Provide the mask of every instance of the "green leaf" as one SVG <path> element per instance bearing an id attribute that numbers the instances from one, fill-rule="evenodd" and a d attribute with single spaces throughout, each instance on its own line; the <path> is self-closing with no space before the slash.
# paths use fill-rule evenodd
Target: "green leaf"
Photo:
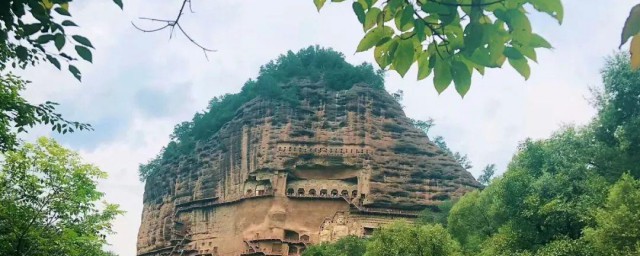
<path id="1" fill-rule="evenodd" d="M 422 4 L 421 7 L 422 10 L 427 13 L 438 14 L 448 15 L 451 14 L 451 8 L 450 8 L 445 5 L 438 3 L 434 1 L 426 1 L 428 2 Z"/>
<path id="2" fill-rule="evenodd" d="M 479 65 L 495 68 L 498 65 L 495 65 L 494 61 L 492 61 L 489 51 L 485 48 L 478 48 L 472 55 L 468 57 L 469 60 Z"/>
<path id="3" fill-rule="evenodd" d="M 387 3 L 387 5 L 392 13 L 394 13 L 399 9 L 396 9 L 404 5 L 405 4 L 404 0 L 388 0 Z"/>
<path id="4" fill-rule="evenodd" d="M 357 47 L 356 52 L 360 52 L 365 51 L 376 45 L 383 39 L 392 35 L 393 35 L 393 29 L 387 26 L 382 27 L 377 27 L 371 30 L 367 33 L 365 35 Z"/>
<path id="5" fill-rule="evenodd" d="M 464 34 L 464 50 L 470 53 L 474 52 L 476 49 L 482 45 L 483 36 L 484 32 L 483 26 L 476 22 L 471 22 L 465 27 Z"/>
<path id="6" fill-rule="evenodd" d="M 69 70 L 75 78 L 79 81 L 81 81 L 81 74 L 78 68 L 73 65 L 70 64 L 68 68 Z"/>
<path id="7" fill-rule="evenodd" d="M 381 12 L 380 8 L 374 7 L 370 9 L 366 14 L 364 25 L 363 27 L 365 32 L 372 28 L 377 22 L 379 16 Z"/>
<path id="8" fill-rule="evenodd" d="M 386 43 L 377 45 L 374 50 L 374 57 L 377 63 L 380 67 L 384 69 L 385 68 L 391 64 L 391 49 L 393 49 L 397 48 L 398 43 L 397 39 L 389 41 Z"/>
<path id="9" fill-rule="evenodd" d="M 94 48 L 90 41 L 85 37 L 78 35 L 73 35 L 72 38 L 79 43 L 85 46 L 92 48 Z"/>
<path id="10" fill-rule="evenodd" d="M 115 4 L 119 6 L 121 9 L 122 11 L 123 9 L 123 4 L 122 0 L 113 0 Z"/>
<path id="11" fill-rule="evenodd" d="M 517 46 L 513 48 L 515 48 L 523 55 L 532 60 L 536 62 L 537 62 L 537 55 L 534 49 L 534 48 L 526 46 L 521 46 L 523 47 Z"/>
<path id="12" fill-rule="evenodd" d="M 363 6 L 358 2 L 354 2 L 352 5 L 353 10 L 357 17 L 359 22 L 362 24 L 364 24 L 366 15 L 365 14 Z"/>
<path id="13" fill-rule="evenodd" d="M 640 4 L 638 4 L 631 9 L 630 13 L 625 22 L 621 36 L 621 43 L 619 47 L 619 48 L 623 46 L 628 40 L 628 39 L 637 34 L 640 33 Z"/>
<path id="14" fill-rule="evenodd" d="M 530 68 L 528 64 L 527 59 L 523 57 L 524 58 L 508 58 L 508 60 L 511 66 L 527 80 L 529 79 L 530 75 Z"/>
<path id="15" fill-rule="evenodd" d="M 16 56 L 21 60 L 26 60 L 28 56 L 28 52 L 27 48 L 21 45 L 20 45 L 15 48 L 15 50 Z"/>
<path id="16" fill-rule="evenodd" d="M 516 49 L 512 47 L 506 47 L 504 51 L 504 55 L 508 58 L 513 59 L 521 59 L 525 56 Z"/>
<path id="17" fill-rule="evenodd" d="M 64 47 L 66 40 L 63 34 L 59 33 L 57 34 L 56 34 L 54 39 L 54 43 L 56 47 L 59 51 Z"/>
<path id="18" fill-rule="evenodd" d="M 392 62 L 394 68 L 403 78 L 413 63 L 415 55 L 414 49 L 415 49 L 413 40 L 407 39 L 409 40 L 400 40 Z"/>
<path id="19" fill-rule="evenodd" d="M 426 39 L 427 34 L 426 27 L 423 21 L 419 19 L 416 19 L 415 22 L 414 31 L 416 34 L 416 35 L 420 41 L 425 41 Z"/>
<path id="20" fill-rule="evenodd" d="M 533 48 L 545 48 L 549 49 L 553 48 L 551 44 L 545 39 L 539 35 L 534 33 L 531 38 L 530 43 L 529 41 L 529 46 Z"/>
<path id="21" fill-rule="evenodd" d="M 527 45 L 530 42 L 532 34 L 532 29 L 531 24 L 527 16 L 522 12 L 518 10 L 512 9 L 507 12 L 508 17 L 507 24 L 510 30 L 514 41 L 518 42 L 518 43 Z"/>
<path id="22" fill-rule="evenodd" d="M 463 98 L 470 88 L 472 74 L 468 66 L 464 63 L 460 61 L 454 61 L 452 64 L 451 73 L 455 86 L 456 90 Z"/>
<path id="23" fill-rule="evenodd" d="M 87 61 L 92 62 L 92 54 L 90 50 L 84 46 L 76 45 L 75 48 L 76 51 L 80 57 Z"/>
<path id="24" fill-rule="evenodd" d="M 397 28 L 404 32 L 412 28 L 414 24 L 414 10 L 413 5 L 407 5 L 402 11 L 400 18 L 399 27 Z"/>
<path id="25" fill-rule="evenodd" d="M 318 12 L 319 12 L 326 2 L 326 0 L 315 0 L 313 1 L 316 7 Z"/>
<path id="26" fill-rule="evenodd" d="M 418 61 L 418 71 L 417 80 L 421 80 L 424 79 L 429 76 L 432 70 L 432 66 L 431 68 L 429 64 L 430 63 L 429 58 L 435 58 L 435 56 L 431 56 L 429 52 L 427 51 L 423 51 L 418 58 L 417 63 Z"/>
<path id="27" fill-rule="evenodd" d="M 34 23 L 32 24 L 25 24 L 23 27 L 23 36 L 27 37 L 36 33 L 42 28 L 42 24 L 40 23 Z"/>
<path id="28" fill-rule="evenodd" d="M 64 20 L 61 24 L 61 25 L 66 26 L 78 26 L 77 24 L 72 21 L 68 20 Z"/>
<path id="29" fill-rule="evenodd" d="M 387 22 L 392 20 L 393 18 L 394 20 L 394 12 L 392 12 L 392 9 L 391 9 L 389 4 L 386 5 L 385 4 L 382 10 L 383 22 Z"/>
<path id="30" fill-rule="evenodd" d="M 450 84 L 453 78 L 452 77 L 450 64 L 446 61 L 436 56 L 434 71 L 434 86 L 436 90 L 439 94 L 443 92 Z"/>
<path id="31" fill-rule="evenodd" d="M 38 44 L 45 44 L 55 39 L 54 35 L 48 34 L 43 34 L 45 35 L 41 35 L 34 41 Z"/>
<path id="32" fill-rule="evenodd" d="M 371 8 L 372 6 L 373 8 L 373 1 L 371 0 L 356 0 L 359 1 L 365 10 L 367 10 Z"/>
<path id="33" fill-rule="evenodd" d="M 60 70 L 61 68 L 60 62 L 55 58 L 49 55 L 46 55 L 47 60 L 51 63 L 57 68 Z"/>
<path id="34" fill-rule="evenodd" d="M 61 7 L 58 7 L 54 9 L 56 12 L 62 15 L 67 16 L 71 16 L 71 14 L 65 9 Z"/>
<path id="35" fill-rule="evenodd" d="M 563 6 L 561 2 L 561 0 L 532 0 L 530 2 L 536 10 L 547 13 L 548 14 L 555 18 L 559 23 L 560 24 L 562 24 L 564 12 L 563 10 Z"/>

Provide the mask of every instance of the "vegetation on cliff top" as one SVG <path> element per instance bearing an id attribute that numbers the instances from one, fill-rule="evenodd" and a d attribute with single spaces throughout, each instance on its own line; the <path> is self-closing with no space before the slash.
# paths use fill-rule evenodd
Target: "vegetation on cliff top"
<path id="1" fill-rule="evenodd" d="M 197 142 L 206 140 L 216 133 L 228 122 L 233 118 L 236 112 L 246 103 L 257 97 L 262 97 L 266 99 L 284 101 L 294 105 L 299 101 L 299 88 L 291 81 L 303 79 L 313 82 L 321 82 L 327 89 L 335 91 L 347 90 L 357 83 L 363 83 L 375 89 L 384 90 L 384 73 L 380 70 L 376 70 L 369 64 L 365 63 L 355 66 L 346 61 L 343 54 L 328 48 L 322 48 L 318 46 L 312 46 L 295 52 L 290 51 L 261 67 L 257 79 L 251 79 L 246 82 L 239 93 L 225 95 L 213 98 L 204 112 L 195 114 L 192 120 L 183 122 L 175 126 L 170 143 L 153 159 L 146 164 L 141 164 L 139 168 L 140 179 L 144 181 L 149 176 L 159 172 L 164 164 L 173 161 L 182 155 L 187 155 L 192 153 Z"/>

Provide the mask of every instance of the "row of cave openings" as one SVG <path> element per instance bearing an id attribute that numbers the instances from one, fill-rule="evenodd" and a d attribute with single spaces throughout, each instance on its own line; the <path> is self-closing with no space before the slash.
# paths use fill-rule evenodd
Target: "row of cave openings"
<path id="1" fill-rule="evenodd" d="M 321 189 L 319 190 L 319 194 L 317 194 L 316 189 L 310 189 L 307 195 L 312 196 L 330 196 L 327 192 L 329 190 L 325 189 Z M 287 195 L 300 196 L 305 196 L 305 192 L 304 188 L 298 188 L 297 193 L 294 192 L 296 192 L 293 188 L 289 188 L 287 191 Z M 336 197 L 339 196 L 349 197 L 349 193 L 347 190 L 343 190 L 339 192 L 338 191 L 337 189 L 333 189 L 332 191 L 331 189 L 330 195 Z M 357 197 L 358 193 L 356 189 L 351 192 L 351 197 Z"/>
<path id="2" fill-rule="evenodd" d="M 338 149 L 328 148 L 312 148 L 310 149 L 306 147 L 294 147 L 288 146 L 290 147 L 278 147 L 278 151 L 283 152 L 302 152 L 307 153 L 305 152 L 323 153 L 321 152 L 328 153 L 343 153 L 352 154 L 354 153 L 354 149 L 353 148 L 349 149 L 340 148 L 338 152 Z M 369 154 L 369 150 L 367 149 L 355 149 L 355 153 L 357 154 Z"/>

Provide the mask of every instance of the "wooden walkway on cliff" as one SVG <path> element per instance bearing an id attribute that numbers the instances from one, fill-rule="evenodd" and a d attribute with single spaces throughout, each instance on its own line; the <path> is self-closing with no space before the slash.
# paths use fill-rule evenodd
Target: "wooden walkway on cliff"
<path id="1" fill-rule="evenodd" d="M 404 217 L 408 217 L 415 218 L 419 216 L 418 212 L 400 210 L 392 209 L 382 209 L 368 208 L 361 205 L 352 201 L 354 198 L 342 195 L 311 195 L 307 194 L 303 195 L 297 194 L 287 194 L 287 197 L 291 198 L 304 199 L 315 199 L 338 200 L 344 200 L 352 206 L 359 212 L 363 213 L 379 215 L 390 215 Z"/>
<path id="2" fill-rule="evenodd" d="M 310 241 L 298 239 L 284 239 L 272 237 L 258 238 L 257 237 L 250 240 L 244 240 L 245 244 L 250 248 L 246 250 L 240 254 L 241 256 L 264 255 L 274 255 L 280 256 L 284 252 L 281 250 L 275 250 L 272 248 L 265 248 L 261 247 L 256 243 L 263 242 L 278 242 L 286 244 L 295 245 L 302 245 L 305 247 L 307 247 Z M 301 254 L 286 254 L 292 256 L 299 255 Z"/>
<path id="3" fill-rule="evenodd" d="M 378 209 L 365 207 L 360 204 L 353 202 L 351 197 L 340 195 L 311 195 L 307 194 L 303 195 L 297 194 L 286 194 L 287 197 L 295 199 L 309 199 L 332 200 L 344 200 L 352 206 L 359 212 L 363 213 L 381 215 L 389 215 L 415 218 L 419 216 L 418 212 L 393 209 Z M 245 195 L 239 198 L 225 201 L 218 201 L 218 197 L 205 198 L 182 203 L 176 205 L 175 213 L 176 215 L 182 212 L 190 211 L 194 209 L 204 208 L 236 203 L 245 200 L 255 198 L 270 197 L 274 196 L 274 192 L 272 190 L 260 195 Z"/>
<path id="4" fill-rule="evenodd" d="M 272 191 L 268 191 L 263 194 L 257 195 L 245 195 L 236 199 L 229 200 L 223 201 L 218 201 L 218 197 L 205 198 L 191 201 L 178 204 L 176 204 L 175 213 L 176 215 L 181 212 L 190 211 L 194 209 L 204 208 L 217 206 L 235 203 L 248 199 L 256 198 L 269 197 L 275 196 Z"/>

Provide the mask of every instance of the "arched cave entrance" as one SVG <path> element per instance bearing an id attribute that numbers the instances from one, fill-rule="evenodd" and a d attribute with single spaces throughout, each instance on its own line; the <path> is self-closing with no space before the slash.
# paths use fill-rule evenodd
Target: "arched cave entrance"
<path id="1" fill-rule="evenodd" d="M 294 189 L 293 188 L 289 188 L 288 190 L 287 188 L 287 195 L 293 195 L 294 193 Z"/>
<path id="2" fill-rule="evenodd" d="M 327 194 L 327 190 L 325 189 L 321 189 L 320 192 L 321 197 L 322 196 L 326 196 Z"/>
<path id="3" fill-rule="evenodd" d="M 314 189 L 310 189 L 309 191 L 309 195 L 311 195 L 315 196 L 316 194 L 316 190 Z"/>
<path id="4" fill-rule="evenodd" d="M 338 194 L 338 190 L 337 189 L 333 189 L 332 191 L 331 189 L 331 195 L 333 196 L 337 196 Z"/>
<path id="5" fill-rule="evenodd" d="M 342 190 L 341 193 L 342 196 L 347 197 L 348 197 L 349 194 L 347 190 Z"/>
<path id="6" fill-rule="evenodd" d="M 355 197 L 353 198 L 357 197 L 358 192 L 356 191 L 358 190 L 353 190 L 352 193 L 352 197 Z"/>
<path id="7" fill-rule="evenodd" d="M 300 235 L 300 240 L 303 241 L 308 242 L 309 240 L 309 236 L 307 235 L 302 235 L 301 237 Z"/>
<path id="8" fill-rule="evenodd" d="M 303 194 L 304 196 L 305 190 L 304 192 L 304 188 L 299 188 L 298 191 L 298 195 L 302 196 Z"/>
<path id="9" fill-rule="evenodd" d="M 285 230 L 285 240 L 290 240 L 295 241 L 299 240 L 299 234 L 297 232 L 290 230 Z"/>

